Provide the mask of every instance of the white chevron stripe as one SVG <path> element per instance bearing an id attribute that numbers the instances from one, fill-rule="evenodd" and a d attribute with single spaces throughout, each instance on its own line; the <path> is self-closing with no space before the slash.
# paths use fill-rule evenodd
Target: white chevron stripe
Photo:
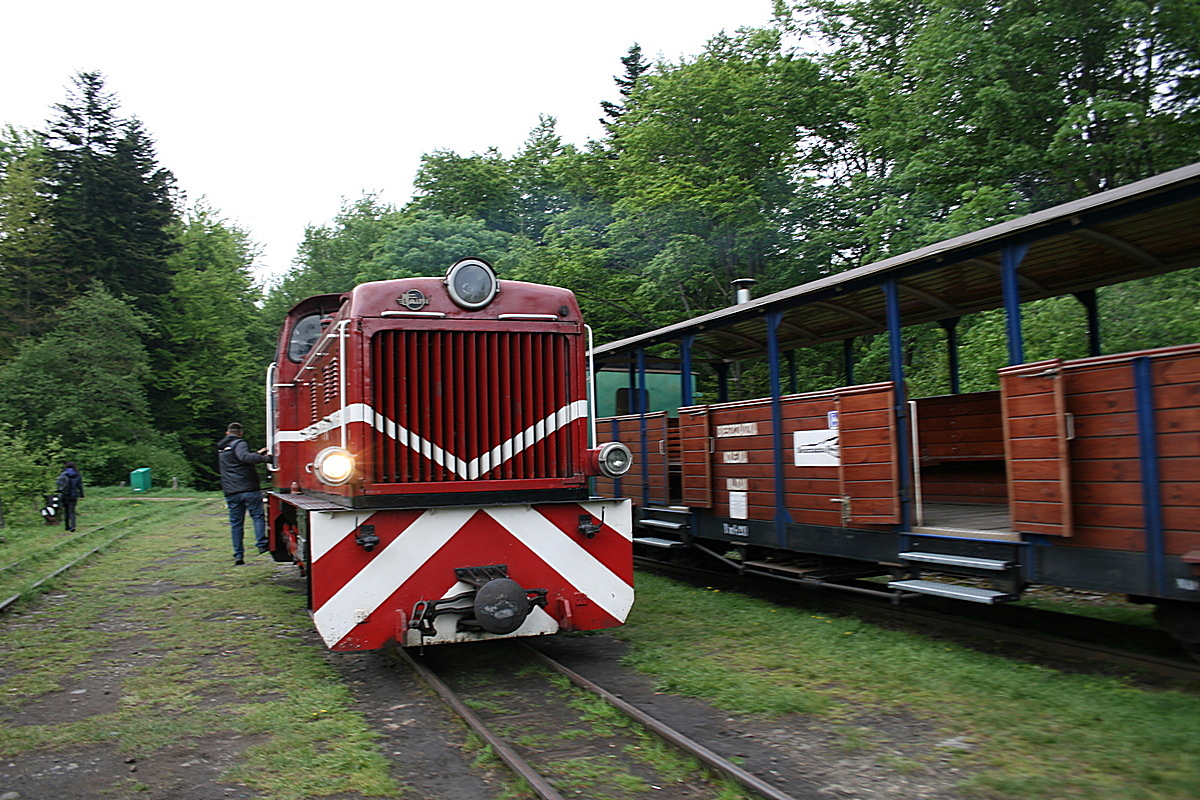
<path id="1" fill-rule="evenodd" d="M 473 480 L 497 467 L 571 422 L 588 416 L 588 404 L 586 400 L 579 400 L 568 404 L 527 428 L 500 445 L 468 462 L 458 457 L 380 414 L 366 404 L 358 403 L 336 411 L 318 422 L 299 431 L 281 431 L 276 434 L 276 442 L 298 442 L 312 440 L 325 433 L 355 422 L 364 422 L 400 444 L 410 447 L 440 466 L 449 469 L 463 479 Z"/>

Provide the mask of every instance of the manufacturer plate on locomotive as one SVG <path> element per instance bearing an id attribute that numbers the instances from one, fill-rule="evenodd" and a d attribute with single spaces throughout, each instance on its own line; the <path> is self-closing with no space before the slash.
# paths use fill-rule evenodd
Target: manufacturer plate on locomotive
<path id="1" fill-rule="evenodd" d="M 428 304 L 429 300 L 421 291 L 414 289 L 410 289 L 397 298 L 397 302 L 402 306 L 413 311 L 418 311 Z"/>

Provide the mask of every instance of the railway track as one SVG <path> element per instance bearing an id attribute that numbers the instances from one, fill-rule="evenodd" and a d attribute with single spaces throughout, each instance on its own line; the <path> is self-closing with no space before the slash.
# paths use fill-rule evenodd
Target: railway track
<path id="1" fill-rule="evenodd" d="M 493 656 L 499 652 L 504 663 L 483 665 L 472 659 L 461 660 L 463 644 L 450 653 L 434 648 L 420 656 L 396 647 L 395 658 L 411 666 L 540 800 L 560 800 L 582 792 L 586 796 L 606 782 L 644 797 L 709 798 L 722 797 L 721 778 L 748 796 L 774 800 L 793 800 L 792 796 L 743 769 L 534 648 L 513 642 L 499 649 L 494 642 L 486 649 Z M 673 755 L 664 757 L 662 744 L 695 760 L 689 763 Z M 619 722 L 604 712 L 613 709 Z M 474 655 L 480 656 L 485 650 L 478 647 Z"/>
<path id="2" fill-rule="evenodd" d="M 81 543 L 95 541 L 97 535 L 131 519 L 127 517 L 81 533 L 39 553 L 0 567 L 0 579 L 7 585 L 20 587 L 16 592 L 0 601 L 0 613 L 6 612 L 18 603 L 22 597 L 32 592 L 128 535 L 130 528 L 79 554 L 75 554 Z M 54 568 L 31 580 L 14 577 L 33 570 L 48 560 L 54 564 Z M 68 559 L 65 563 L 58 557 L 63 555 Z"/>
<path id="3" fill-rule="evenodd" d="M 831 591 L 780 594 L 780 589 L 794 584 L 761 576 L 736 576 L 729 573 L 674 564 L 635 556 L 637 566 L 674 577 L 705 582 L 718 582 L 777 603 L 790 604 L 819 602 L 823 610 L 910 626 L 924 633 L 934 631 L 961 639 L 999 643 L 1010 651 L 1014 647 L 1062 658 L 1134 670 L 1170 680 L 1200 681 L 1200 665 L 1183 654 L 1178 644 L 1164 631 L 1024 606 L 988 606 L 923 597 L 899 605 L 864 592 L 847 594 Z"/>

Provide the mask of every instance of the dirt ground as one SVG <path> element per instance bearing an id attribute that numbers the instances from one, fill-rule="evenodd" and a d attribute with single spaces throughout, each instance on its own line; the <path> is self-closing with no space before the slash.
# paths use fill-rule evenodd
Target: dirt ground
<path id="1" fill-rule="evenodd" d="M 947 763 L 956 750 L 970 749 L 969 743 L 940 739 L 936 731 L 919 720 L 877 715 L 869 709 L 847 708 L 837 721 L 796 716 L 774 719 L 729 714 L 692 699 L 655 692 L 649 680 L 620 664 L 625 645 L 612 635 L 538 639 L 538 647 L 580 673 L 801 800 L 835 798 L 906 800 L 954 798 L 953 785 L 965 777 Z M 379 742 L 397 780 L 407 788 L 404 797 L 431 800 L 492 800 L 510 788 L 507 777 L 493 768 L 478 766 L 466 748 L 466 730 L 410 671 L 381 652 L 324 655 L 352 692 L 358 708 L 380 736 Z M 264 797 L 224 777 L 255 739 L 224 733 L 163 749 L 143 761 L 125 758 L 110 746 L 28 752 L 16 758 L 0 760 L 0 800 L 123 800 L 214 800 Z M 97 649 L 72 683 L 25 704 L 0 710 L 0 724 L 11 726 L 62 724 L 114 711 L 122 697 L 122 676 L 165 656 L 145 637 L 124 627 L 115 612 L 104 648 Z M 53 619 L 55 596 L 50 596 L 24 615 L 23 623 L 36 624 L 39 617 Z M 289 567 L 272 564 L 273 580 L 297 580 Z M 304 645 L 322 648 L 315 634 L 307 634 Z M 360 796 L 342 794 L 334 800 L 369 800 Z"/>

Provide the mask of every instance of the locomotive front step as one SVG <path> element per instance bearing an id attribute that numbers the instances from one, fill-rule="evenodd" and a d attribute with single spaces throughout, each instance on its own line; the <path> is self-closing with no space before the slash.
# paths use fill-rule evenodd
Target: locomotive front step
<path id="1" fill-rule="evenodd" d="M 1003 592 L 972 587 L 925 580 L 916 579 L 913 580 L 892 581 L 888 583 L 889 588 L 904 591 L 945 597 L 979 603 L 992 604 L 1014 600 L 1016 596 Z"/>

